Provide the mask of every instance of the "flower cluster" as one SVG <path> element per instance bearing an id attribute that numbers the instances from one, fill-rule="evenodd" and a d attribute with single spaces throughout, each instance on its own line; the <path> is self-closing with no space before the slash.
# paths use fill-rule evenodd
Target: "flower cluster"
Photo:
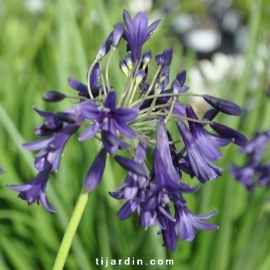
<path id="1" fill-rule="evenodd" d="M 264 186 L 269 187 L 270 183 L 270 162 L 267 163 L 265 160 L 267 160 L 266 156 L 267 151 L 266 150 L 270 142 L 270 130 L 267 131 L 256 133 L 253 139 L 252 139 L 244 146 L 240 147 L 240 152 L 247 156 L 247 162 L 242 166 L 238 166 L 233 163 L 230 167 L 230 171 L 233 176 L 243 185 L 244 185 L 247 190 L 253 191 L 256 186 Z"/>
<path id="2" fill-rule="evenodd" d="M 85 191 L 90 192 L 97 188 L 102 178 L 108 155 L 128 171 L 123 184 L 110 194 L 114 199 L 126 201 L 116 215 L 122 220 L 126 219 L 135 212 L 139 214 L 139 224 L 145 228 L 156 226 L 160 228 L 159 234 L 163 237 L 164 245 L 172 252 L 176 250 L 178 236 L 181 240 L 192 241 L 195 236 L 195 228 L 202 230 L 216 230 L 217 226 L 204 222 L 214 216 L 215 211 L 205 215 L 196 215 L 189 210 L 184 195 L 198 191 L 199 185 L 194 188 L 183 181 L 183 174 L 196 178 L 203 183 L 221 176 L 222 170 L 213 163 L 222 157 L 220 148 L 232 143 L 242 146 L 247 142 L 245 136 L 235 130 L 214 121 L 218 113 L 240 116 L 243 112 L 239 106 L 229 101 L 206 95 L 187 93 L 189 87 L 185 85 L 186 71 L 180 71 L 170 84 L 170 67 L 173 56 L 172 48 L 168 48 L 155 56 L 155 64 L 151 65 L 152 51 L 142 52 L 143 45 L 161 22 L 157 20 L 148 26 L 148 19 L 146 13 L 140 12 L 132 19 L 125 9 L 123 15 L 124 23 L 116 23 L 113 30 L 100 48 L 93 63 L 89 67 L 87 74 L 87 83 L 83 84 L 70 76 L 68 81 L 69 86 L 78 92 L 77 103 L 65 111 L 56 113 L 43 111 L 33 108 L 44 119 L 44 123 L 35 128 L 35 133 L 42 139 L 22 145 L 26 150 L 38 150 L 35 161 L 35 167 L 38 171 L 37 176 L 28 183 L 20 185 L 7 185 L 12 189 L 19 192 L 19 197 L 31 204 L 40 202 L 50 212 L 56 212 L 46 198 L 46 187 L 51 174 L 58 171 L 62 152 L 70 137 L 82 126 L 88 126 L 80 133 L 79 141 L 95 138 L 101 143 L 101 149 L 86 174 L 83 184 Z M 126 78 L 120 92 L 110 85 L 109 64 L 121 39 L 126 45 L 127 53 L 119 65 Z M 211 106 L 200 120 L 191 105 L 180 101 L 182 95 L 198 96 Z M 43 98 L 50 102 L 60 101 L 66 98 L 65 94 L 54 91 L 47 91 Z M 178 138 L 173 139 L 166 125 L 169 122 L 173 122 L 179 131 Z M 148 76 L 148 69 L 155 65 L 156 70 L 153 77 Z M 119 155 L 118 149 L 129 152 L 130 158 Z M 104 71 L 101 64 L 110 51 Z M 152 153 L 151 163 L 146 156 L 146 151 Z M 208 132 L 207 127 L 211 128 L 215 133 Z"/>
<path id="3" fill-rule="evenodd" d="M 5 171 L 1 166 L 0 169 L 0 175 L 4 173 Z"/>

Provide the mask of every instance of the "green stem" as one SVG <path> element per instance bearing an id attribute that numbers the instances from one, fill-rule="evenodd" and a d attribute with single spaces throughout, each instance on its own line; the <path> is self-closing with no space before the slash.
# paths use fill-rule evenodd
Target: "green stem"
<path id="1" fill-rule="evenodd" d="M 86 205 L 90 194 L 83 188 L 80 193 L 79 197 L 77 201 L 73 212 L 69 223 L 65 233 L 60 247 L 53 267 L 53 270 L 62 270 L 64 267 L 68 253 L 70 249 L 73 240 Z"/>

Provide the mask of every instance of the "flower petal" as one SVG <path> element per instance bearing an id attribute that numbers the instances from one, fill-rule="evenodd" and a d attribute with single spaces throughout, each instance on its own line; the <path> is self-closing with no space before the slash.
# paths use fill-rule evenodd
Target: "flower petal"
<path id="1" fill-rule="evenodd" d="M 110 91 L 107 95 L 104 106 L 107 108 L 112 109 L 110 110 L 114 110 L 116 106 L 116 92 L 114 91 Z"/>
<path id="2" fill-rule="evenodd" d="M 138 116 L 139 112 L 139 108 L 137 107 L 133 107 L 131 108 L 119 108 L 115 110 L 114 114 L 118 121 L 126 122 L 134 120 Z"/>
<path id="3" fill-rule="evenodd" d="M 89 127 L 80 135 L 79 140 L 81 141 L 92 138 L 94 136 L 97 134 L 100 128 L 100 124 L 97 122 L 94 123 Z"/>
<path id="4" fill-rule="evenodd" d="M 91 192 L 98 187 L 102 178 L 105 168 L 106 164 L 107 150 L 106 152 L 105 148 L 102 148 L 95 159 L 87 173 L 86 177 L 85 177 L 83 185 L 87 192 Z"/>
<path id="5" fill-rule="evenodd" d="M 144 166 L 141 164 L 131 159 L 124 157 L 116 155 L 114 158 L 122 167 L 131 172 L 135 174 L 140 175 L 146 177 L 148 177 L 148 173 Z"/>
<path id="6" fill-rule="evenodd" d="M 74 78 L 73 77 L 69 77 L 68 80 L 68 82 L 69 86 L 75 90 L 76 90 L 80 92 L 88 92 L 88 89 L 86 85 L 80 82 Z"/>
<path id="7" fill-rule="evenodd" d="M 133 129 L 123 122 L 122 122 L 115 120 L 114 122 L 116 129 L 118 129 L 121 134 L 131 139 L 135 139 L 137 137 L 137 133 Z"/>

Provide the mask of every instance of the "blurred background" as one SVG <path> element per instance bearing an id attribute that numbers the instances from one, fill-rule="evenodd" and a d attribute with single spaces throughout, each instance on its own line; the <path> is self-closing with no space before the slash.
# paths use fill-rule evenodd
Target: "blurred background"
<path id="1" fill-rule="evenodd" d="M 54 215 L 46 212 L 44 208 L 35 204 L 29 207 L 26 202 L 17 198 L 17 194 L 3 185 L 25 183 L 37 175 L 33 165 L 34 154 L 21 148 L 21 143 L 37 139 L 33 129 L 43 121 L 33 110 L 33 104 L 42 109 L 57 111 L 71 107 L 70 100 L 55 104 L 44 103 L 42 96 L 46 90 L 53 89 L 69 94 L 74 94 L 67 84 L 67 77 L 72 76 L 84 83 L 88 65 L 92 62 L 99 48 L 113 28 L 113 24 L 121 21 L 124 7 L 133 15 L 139 11 L 146 11 L 151 21 L 162 17 L 162 23 L 143 49 L 151 49 L 154 55 L 171 46 L 175 52 L 171 68 L 171 79 L 182 69 L 187 70 L 187 84 L 194 93 L 206 93 L 231 100 L 244 108 L 244 117 L 219 117 L 219 121 L 241 131 L 249 138 L 257 131 L 269 129 L 270 101 L 266 94 L 270 85 L 269 58 L 270 18 L 270 2 L 266 0 L 191 0 L 187 1 L 167 0 L 116 1 L 94 0 L 0 0 L 0 165 L 7 171 L 0 178 L 0 270 L 51 269 L 64 233 L 82 185 L 82 181 L 98 150 L 98 146 L 92 141 L 79 143 L 75 134 L 65 149 L 59 173 L 52 175 L 47 188 L 48 199 L 58 212 Z M 179 242 L 176 252 L 172 254 L 162 247 L 162 239 L 157 234 L 158 228 L 150 228 L 146 231 L 137 225 L 137 215 L 122 222 L 115 216 L 123 203 L 111 198 L 107 193 L 123 182 L 126 174 L 118 165 L 108 160 L 102 183 L 96 191 L 91 195 L 69 255 L 65 269 L 104 269 L 96 264 L 96 258 L 121 259 L 132 258 L 145 260 L 174 259 L 174 266 L 152 266 L 152 269 L 245 270 L 270 270 L 270 192 L 265 189 L 257 189 L 251 195 L 230 176 L 227 169 L 230 163 L 242 164 L 243 158 L 237 154 L 238 148 L 232 145 L 223 152 L 224 156 L 217 164 L 225 170 L 223 176 L 202 186 L 196 194 L 185 196 L 190 210 L 197 214 L 205 214 L 216 209 L 218 214 L 210 221 L 220 226 L 219 230 L 212 232 L 198 231 L 194 242 Z M 119 60 L 125 56 L 124 45 L 114 56 L 111 71 L 114 71 L 112 85 L 121 91 L 124 81 L 121 72 L 116 72 Z M 198 99 L 191 99 L 191 103 L 199 114 L 205 112 L 207 106 Z M 108 266 L 108 269 L 148 269 L 148 266 Z"/>

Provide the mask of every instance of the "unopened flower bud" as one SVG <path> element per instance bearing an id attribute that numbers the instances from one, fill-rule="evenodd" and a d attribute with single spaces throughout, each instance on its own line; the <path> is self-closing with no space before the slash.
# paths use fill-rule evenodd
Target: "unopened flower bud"
<path id="1" fill-rule="evenodd" d="M 66 98 L 65 94 L 52 90 L 50 90 L 46 92 L 43 96 L 43 100 L 50 102 L 57 102 L 62 100 Z"/>

